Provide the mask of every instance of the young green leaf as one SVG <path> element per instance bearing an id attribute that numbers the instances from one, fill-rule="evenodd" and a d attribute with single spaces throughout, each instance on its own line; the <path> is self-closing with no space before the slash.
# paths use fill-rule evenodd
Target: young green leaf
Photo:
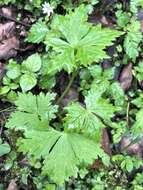
<path id="1" fill-rule="evenodd" d="M 8 143 L 2 143 L 4 144 L 0 144 L 0 157 L 10 152 L 11 149 Z"/>
<path id="2" fill-rule="evenodd" d="M 140 22 L 138 21 L 134 21 L 128 26 L 127 30 L 128 32 L 124 42 L 124 47 L 126 52 L 129 57 L 129 58 L 133 60 L 134 63 L 139 54 L 139 43 L 140 43 L 142 39 L 142 35 L 140 29 Z"/>
<path id="3" fill-rule="evenodd" d="M 68 112 L 65 119 L 67 128 L 70 130 L 77 131 L 75 132 L 80 132 L 89 136 L 93 136 L 91 137 L 96 138 L 97 136 L 96 134 L 98 133 L 100 137 L 100 131 L 98 131 L 102 128 L 104 128 L 104 125 L 100 120 L 96 114 L 89 109 L 83 107 L 78 103 L 74 103 L 65 108 L 67 111 Z"/>
<path id="4" fill-rule="evenodd" d="M 26 94 L 19 94 L 17 101 L 15 101 L 15 103 L 17 107 L 17 111 L 11 114 L 11 118 L 9 120 L 6 125 L 7 128 L 14 128 L 17 130 L 25 130 L 23 131 L 29 130 L 35 128 L 41 130 L 44 128 L 48 128 L 49 123 L 51 119 L 55 118 L 55 114 L 57 111 L 57 106 L 52 106 L 52 101 L 54 100 L 55 96 L 55 94 L 51 93 L 52 94 L 48 93 L 45 95 L 41 93 L 40 92 L 39 96 L 31 95 L 33 94 L 30 93 Z"/>
<path id="5" fill-rule="evenodd" d="M 46 95 L 42 94 L 35 96 L 30 93 L 26 94 L 19 94 L 17 101 L 15 103 L 17 107 L 17 111 L 13 112 L 10 118 L 6 125 L 7 128 L 24 131 L 24 138 L 20 138 L 17 144 L 20 149 L 18 150 L 33 156 L 34 159 L 38 159 L 42 158 L 44 161 L 44 165 L 42 169 L 44 174 L 48 175 L 54 182 L 60 184 L 67 180 L 72 176 L 76 177 L 78 173 L 78 165 L 87 166 L 99 157 L 102 158 L 103 162 L 107 165 L 109 162 L 109 158 L 100 147 L 101 145 L 95 141 L 86 137 L 82 136 L 82 134 L 71 133 L 67 132 L 60 132 L 53 129 L 49 126 L 49 121 L 54 118 L 57 110 L 57 106 L 53 106 L 51 103 L 55 96 L 49 93 Z"/>
<path id="6" fill-rule="evenodd" d="M 135 77 L 140 81 L 142 81 L 143 79 L 143 61 L 139 62 L 139 63 L 135 68 L 134 66 L 136 74 Z"/>
<path id="7" fill-rule="evenodd" d="M 98 62 L 105 58 L 109 58 L 108 57 L 104 50 L 106 47 L 112 45 L 114 40 L 122 34 L 123 33 L 115 30 L 101 28 L 101 26 L 93 26 L 87 22 L 87 9 L 83 6 L 79 6 L 81 7 L 76 8 L 74 12 L 71 12 L 65 16 L 57 16 L 54 20 L 52 25 L 51 30 L 47 35 L 45 42 L 46 46 L 51 46 L 56 53 L 57 54 L 53 56 L 52 61 L 53 66 L 54 64 L 55 70 L 57 70 L 56 65 L 60 65 L 59 70 L 64 69 L 70 73 L 71 72 L 76 68 L 79 68 L 80 64 L 82 66 L 87 66 L 94 62 Z"/>
<path id="8" fill-rule="evenodd" d="M 9 92 L 10 91 L 10 87 L 8 86 L 3 86 L 5 87 L 1 87 L 0 90 L 0 95 L 3 95 Z"/>
<path id="9" fill-rule="evenodd" d="M 111 119 L 114 115 L 115 112 L 118 111 L 118 107 L 114 107 L 108 100 L 109 99 L 99 98 L 97 95 L 97 91 L 93 89 L 92 88 L 89 92 L 87 97 L 85 97 L 85 102 L 88 110 L 91 110 L 91 112 L 95 112 L 98 116 L 102 118 L 106 121 L 107 119 L 107 121 Z"/>
<path id="10" fill-rule="evenodd" d="M 130 0 L 130 10 L 134 15 L 137 14 L 139 5 L 140 5 L 140 0 Z"/>
<path id="11" fill-rule="evenodd" d="M 36 72 L 40 70 L 42 62 L 41 59 L 40 55 L 38 53 L 34 53 L 36 54 L 33 54 L 26 59 L 22 64 L 23 69 L 25 70 L 25 69 L 31 72 Z"/>
<path id="12" fill-rule="evenodd" d="M 37 84 L 37 80 L 35 74 L 33 73 L 27 73 L 23 75 L 22 75 L 20 79 L 20 85 L 22 89 L 23 92 L 26 92 L 30 90 Z"/>
<path id="13" fill-rule="evenodd" d="M 6 74 L 8 78 L 9 77 L 11 79 L 15 79 L 19 77 L 21 73 L 20 69 L 20 65 L 14 61 L 12 60 L 10 61 L 9 62 L 9 63 L 6 68 L 7 70 Z"/>
<path id="14" fill-rule="evenodd" d="M 141 135 L 141 134 L 143 130 L 143 116 L 142 118 L 143 114 L 143 109 L 140 109 L 136 114 L 136 120 L 132 128 L 132 130 L 135 135 Z"/>
<path id="15" fill-rule="evenodd" d="M 26 132 L 26 139 L 19 140 L 18 144 L 19 146 L 19 150 L 25 153 L 27 153 L 27 152 L 32 155 L 36 158 L 40 158 L 40 157 L 44 158 L 44 161 L 43 174 L 50 176 L 51 179 L 58 184 L 60 184 L 69 179 L 70 175 L 71 176 L 77 177 L 78 170 L 78 166 L 82 164 L 86 165 L 86 166 L 91 163 L 96 159 L 99 157 L 108 157 L 100 147 L 100 145 L 87 138 L 86 138 L 81 135 L 73 133 L 61 133 L 54 130 L 49 130 L 51 131 L 46 131 L 40 132 L 36 131 Z"/>
<path id="16" fill-rule="evenodd" d="M 105 99 L 100 96 L 95 92 L 92 90 L 90 90 L 88 94 L 85 98 L 85 100 L 86 108 L 82 107 L 79 103 L 74 103 L 65 108 L 67 111 L 68 112 L 65 119 L 67 128 L 70 130 L 74 130 L 82 133 L 92 137 L 95 139 L 97 138 L 97 133 L 100 134 L 101 130 L 101 128 L 104 128 L 105 126 L 103 122 L 104 121 L 108 121 L 109 123 L 110 119 L 114 116 L 115 111 L 119 110 L 111 104 Z M 99 139 L 98 137 L 97 141 Z"/>
<path id="17" fill-rule="evenodd" d="M 35 43 L 39 43 L 43 41 L 48 31 L 48 29 L 45 23 L 39 20 L 40 21 L 38 21 L 33 25 L 32 26 L 29 33 L 28 38 L 27 36 L 27 41 L 30 42 Z"/>

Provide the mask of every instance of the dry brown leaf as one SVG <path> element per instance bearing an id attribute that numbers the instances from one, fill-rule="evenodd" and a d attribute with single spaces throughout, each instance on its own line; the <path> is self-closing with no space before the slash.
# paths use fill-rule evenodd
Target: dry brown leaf
<path id="1" fill-rule="evenodd" d="M 62 106 L 64 106 L 64 107 L 68 105 L 71 101 L 79 99 L 78 98 L 78 93 L 76 89 L 72 88 L 71 88 L 68 93 L 67 95 L 66 93 L 66 95 L 61 102 Z"/>
<path id="2" fill-rule="evenodd" d="M 133 77 L 132 72 L 132 63 L 127 64 L 129 65 L 125 65 L 121 72 L 120 76 L 119 77 L 120 84 L 124 91 L 127 91 L 131 86 L 132 81 Z"/>
<path id="3" fill-rule="evenodd" d="M 91 166 L 91 168 L 97 170 L 103 168 L 103 164 L 101 160 L 96 160 Z"/>
<path id="4" fill-rule="evenodd" d="M 143 32 L 143 20 L 140 21 L 141 29 L 142 34 Z"/>
<path id="5" fill-rule="evenodd" d="M 12 12 L 11 8 L 7 7 L 2 7 L 2 9 L 1 9 L 3 14 L 6 16 L 11 17 L 12 16 Z"/>
<path id="6" fill-rule="evenodd" d="M 16 184 L 15 180 L 11 180 L 11 182 L 10 182 L 8 187 L 7 190 L 18 190 L 17 184 Z"/>
<path id="7" fill-rule="evenodd" d="M 109 24 L 109 23 L 106 17 L 103 15 L 101 18 L 101 22 L 104 26 L 108 26 Z"/>
<path id="8" fill-rule="evenodd" d="M 107 130 L 108 129 L 103 129 L 102 132 L 102 138 L 101 143 L 102 147 L 105 152 L 106 153 L 110 156 L 112 156 L 112 152 L 110 147 L 110 143 L 109 136 Z M 103 166 L 103 164 L 101 160 L 95 160 L 91 166 L 91 168 L 96 170 L 97 169 L 101 169 Z"/>
<path id="9" fill-rule="evenodd" d="M 109 136 L 107 130 L 108 129 L 102 129 L 102 141 L 101 142 L 103 150 L 110 156 L 112 155 L 112 152 L 110 147 L 110 143 Z"/>
<path id="10" fill-rule="evenodd" d="M 102 63 L 102 67 L 104 70 L 112 67 L 112 62 L 108 60 L 104 60 Z"/>
<path id="11" fill-rule="evenodd" d="M 23 159 L 18 163 L 23 167 L 26 166 L 29 166 L 29 163 L 27 159 L 25 158 Z"/>
<path id="12" fill-rule="evenodd" d="M 141 11 L 140 10 L 137 14 L 137 18 L 140 22 L 141 30 L 142 33 L 143 31 L 143 12 Z"/>
<path id="13" fill-rule="evenodd" d="M 10 38 L 6 40 L 3 41 L 0 45 L 0 60 L 4 59 L 4 60 L 8 59 L 12 57 L 15 57 L 17 54 L 17 50 L 15 50 L 19 48 L 19 40 L 15 37 L 11 37 L 13 38 Z"/>
<path id="14" fill-rule="evenodd" d="M 123 137 L 121 140 L 120 145 L 121 151 L 125 151 L 130 155 L 136 155 L 140 157 L 141 159 L 142 157 L 142 149 L 140 143 L 137 143 L 131 144 L 132 141 L 130 137 Z"/>
<path id="15" fill-rule="evenodd" d="M 1 24 L 0 25 L 0 41 L 1 41 L 8 38 L 12 37 L 14 33 L 15 27 L 15 23 L 13 22 L 7 22 L 9 23 Z"/>

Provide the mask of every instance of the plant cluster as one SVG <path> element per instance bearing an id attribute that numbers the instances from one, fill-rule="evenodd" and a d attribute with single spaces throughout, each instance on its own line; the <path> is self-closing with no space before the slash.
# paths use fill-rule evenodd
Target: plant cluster
<path id="1" fill-rule="evenodd" d="M 127 10 L 125 10 L 122 3 L 115 3 L 111 8 L 116 11 L 115 15 L 117 24 L 110 27 L 106 27 L 99 23 L 93 24 L 89 22 L 90 14 L 95 10 L 102 5 L 102 1 L 94 0 L 66 1 L 47 1 L 54 11 L 45 17 L 41 12 L 45 2 L 44 0 L 28 1 L 24 2 L 15 0 L 12 1 L 4 0 L 0 4 L 16 4 L 31 14 L 34 9 L 38 19 L 31 27 L 25 40 L 26 43 L 30 43 L 43 50 L 32 51 L 30 55 L 23 59 L 10 59 L 7 63 L 5 69 L 5 74 L 1 82 L 0 92 L 1 100 L 14 107 L 13 111 L 6 115 L 4 129 L 0 143 L 0 157 L 6 157 L 4 163 L 0 165 L 3 171 L 12 171 L 7 177 L 18 179 L 27 188 L 28 184 L 30 189 L 53 190 L 90 190 L 100 190 L 113 189 L 118 190 L 122 189 L 141 190 L 143 185 L 142 180 L 142 174 L 138 171 L 143 167 L 142 156 L 142 122 L 143 106 L 142 83 L 143 79 L 142 42 L 142 33 L 140 29 L 140 22 L 137 17 L 138 10 L 142 10 L 143 4 L 142 0 L 131 1 Z M 118 70 L 123 71 L 129 64 L 132 65 L 130 79 L 128 76 L 129 71 L 126 69 L 125 77 L 118 76 Z M 109 153 L 103 142 L 105 129 L 109 135 L 109 140 L 108 147 L 112 153 Z M 133 83 L 129 90 L 122 87 L 122 82 L 126 82 Z M 70 98 L 74 90 L 77 98 Z M 129 178 L 133 171 L 137 171 L 133 176 L 131 181 Z M 109 52 L 110 48 L 114 49 L 113 53 Z M 127 139 L 124 144 L 122 142 L 123 138 Z M 22 157 L 22 168 L 19 161 Z M 59 9 L 62 9 L 62 14 L 59 14 Z M 1 182 L 5 181 L 0 176 Z M 29 180 L 33 181 L 29 186 Z M 41 13 L 43 17 L 38 17 Z"/>

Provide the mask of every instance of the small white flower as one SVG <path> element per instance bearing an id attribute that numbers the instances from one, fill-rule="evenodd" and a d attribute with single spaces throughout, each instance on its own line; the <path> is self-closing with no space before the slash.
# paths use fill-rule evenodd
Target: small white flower
<path id="1" fill-rule="evenodd" d="M 42 6 L 42 9 L 43 13 L 48 15 L 48 18 L 53 12 L 53 7 L 51 7 L 49 3 L 45 2 Z"/>

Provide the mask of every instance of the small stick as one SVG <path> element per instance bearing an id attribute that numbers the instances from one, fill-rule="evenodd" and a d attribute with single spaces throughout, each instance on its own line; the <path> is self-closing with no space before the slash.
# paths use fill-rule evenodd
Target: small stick
<path id="1" fill-rule="evenodd" d="M 5 14 L 0 13 L 0 17 L 2 17 L 9 20 L 13 21 L 21 25 L 28 27 L 30 27 L 30 25 L 24 22 L 16 20 L 16 19 L 9 16 L 3 15 Z"/>

